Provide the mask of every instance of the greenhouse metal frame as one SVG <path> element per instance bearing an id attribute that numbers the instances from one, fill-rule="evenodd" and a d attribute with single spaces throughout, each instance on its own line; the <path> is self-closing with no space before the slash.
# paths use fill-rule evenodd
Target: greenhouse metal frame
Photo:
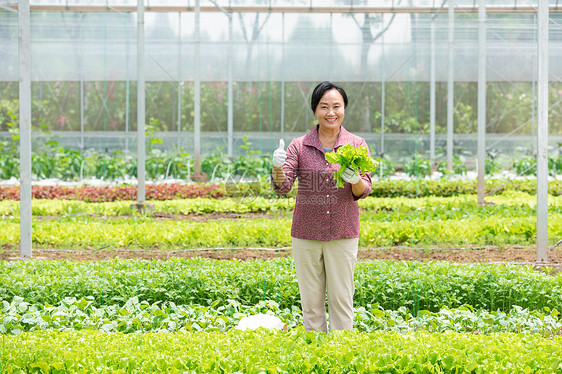
<path id="1" fill-rule="evenodd" d="M 196 172 L 201 152 L 201 107 L 201 81 L 222 81 L 227 83 L 227 124 L 224 137 L 229 157 L 234 154 L 235 131 L 233 107 L 233 81 L 281 82 L 282 93 L 287 81 L 315 82 L 322 80 L 379 82 L 381 93 L 380 151 L 385 151 L 385 87 L 392 81 L 430 82 L 430 116 L 429 151 L 431 159 L 435 159 L 435 82 L 447 82 L 447 166 L 451 168 L 454 150 L 454 82 L 478 82 L 478 112 L 477 161 L 479 202 L 484 204 L 484 168 L 486 145 L 486 84 L 492 81 L 532 81 L 536 94 L 536 110 L 533 96 L 533 115 L 536 119 L 537 195 L 537 262 L 545 262 L 547 257 L 549 110 L 548 94 L 549 82 L 560 80 L 562 67 L 547 63 L 560 57 L 559 18 L 560 10 L 557 1 L 520 2 L 512 1 L 446 1 L 439 3 L 424 1 L 403 3 L 399 1 L 330 1 L 256 1 L 249 5 L 234 1 L 87 1 L 26 0 L 17 2 L 0 1 L 0 14 L 4 12 L 9 26 L 17 19 L 18 44 L 9 35 L 2 40 L 5 55 L 0 72 L 0 81 L 19 81 L 21 240 L 21 257 L 31 257 L 31 153 L 32 143 L 31 82 L 44 81 L 133 80 L 137 81 L 137 118 L 146 118 L 145 81 L 170 81 L 177 85 L 180 103 L 183 84 L 193 82 L 193 133 L 183 130 L 178 106 L 178 139 L 192 135 Z M 124 26 L 125 31 L 113 40 L 107 34 L 107 24 L 103 41 L 86 35 L 61 36 L 43 40 L 34 33 L 34 22 L 55 14 L 103 15 Z M 144 204 L 145 121 L 137 122 L 138 188 L 138 204 Z M 333 23 L 360 25 L 355 16 L 377 15 L 377 27 L 370 24 L 369 34 L 353 39 Z M 510 42 L 505 39 L 518 25 L 507 27 L 499 17 L 492 23 L 488 15 L 524 15 L 525 39 Z M 159 14 L 179 16 L 174 30 L 161 30 L 160 37 L 146 40 L 147 21 L 158 31 Z M 301 22 L 300 15 L 314 21 L 316 16 L 329 23 L 329 35 L 315 40 L 314 30 Z M 285 135 L 285 95 L 281 94 L 279 131 L 268 131 L 271 139 Z M 255 15 L 254 34 L 251 38 L 247 35 L 242 15 Z M 265 26 L 273 14 L 279 27 Z M 182 31 L 181 24 L 193 26 L 191 33 Z M 82 116 L 80 136 L 84 147 L 84 125 Z M 240 16 L 238 30 L 233 30 L 236 15 Z M 287 39 L 289 24 L 293 31 L 292 41 Z M 408 28 L 407 38 L 400 33 L 402 27 Z M 73 61 L 76 68 L 63 69 Z M 334 26 L 336 33 L 341 40 L 334 40 Z M 215 36 L 209 33 L 219 28 Z M 108 66 L 113 70 L 108 78 Z M 216 17 L 223 17 L 223 25 Z M 325 53 L 329 58 L 319 59 Z M 301 40 L 307 35 L 311 40 Z M 129 61 L 136 59 L 136 66 Z"/>

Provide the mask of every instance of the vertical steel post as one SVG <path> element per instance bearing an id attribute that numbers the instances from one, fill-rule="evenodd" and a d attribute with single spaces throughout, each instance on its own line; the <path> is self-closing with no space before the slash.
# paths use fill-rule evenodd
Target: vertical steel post
<path id="1" fill-rule="evenodd" d="M 145 153 L 146 149 L 145 144 L 145 83 L 144 50 L 144 0 L 137 0 L 137 136 L 138 142 L 137 147 L 138 173 L 137 200 L 138 204 L 144 204 L 145 200 Z"/>
<path id="2" fill-rule="evenodd" d="M 80 27 L 80 46 L 78 58 L 79 58 L 80 73 L 80 149 L 83 153 L 85 148 L 84 140 L 85 118 L 85 113 L 84 109 L 85 103 L 85 98 L 84 75 L 84 63 L 83 38 L 84 40 L 83 32 L 84 28 L 82 24 Z"/>
<path id="3" fill-rule="evenodd" d="M 19 98 L 20 164 L 20 256 L 23 258 L 32 258 L 32 205 L 31 170 L 31 154 L 32 150 L 31 137 L 31 65 L 31 50 L 30 45 L 31 41 L 30 32 L 30 7 L 29 0 L 20 0 L 18 8 L 18 46 L 19 68 Z"/>
<path id="4" fill-rule="evenodd" d="M 385 125 L 385 84 L 386 86 L 385 77 L 385 68 L 384 61 L 385 57 L 384 40 L 384 32 L 381 38 L 381 105 L 381 120 L 380 127 L 381 125 L 380 146 L 380 151 L 382 155 L 385 149 L 384 145 Z"/>
<path id="5" fill-rule="evenodd" d="M 125 90 L 125 150 L 125 154 L 129 154 L 129 147 L 130 125 L 130 89 L 129 66 L 130 45 L 129 42 L 128 25 L 129 17 L 126 17 L 127 21 L 125 23 L 125 40 L 126 46 L 125 50 L 126 56 L 125 69 L 126 67 Z"/>
<path id="6" fill-rule="evenodd" d="M 178 153 L 181 148 L 182 140 L 182 123 L 181 114 L 182 92 L 183 88 L 182 79 L 182 43 L 181 35 L 182 31 L 181 24 L 181 12 L 178 12 L 178 75 L 177 82 L 178 80 L 177 89 L 177 137 L 178 135 L 177 143 Z"/>
<path id="7" fill-rule="evenodd" d="M 129 113 L 130 111 L 130 105 L 129 101 L 130 97 L 130 84 L 129 80 L 128 73 L 127 74 L 125 92 L 125 101 L 126 99 L 125 106 L 125 154 L 129 154 L 129 139 L 130 125 L 129 121 L 130 117 Z"/>
<path id="8" fill-rule="evenodd" d="M 285 13 L 282 13 L 282 38 L 281 51 L 282 55 L 281 72 L 281 97 L 280 120 L 280 128 L 281 138 L 283 138 L 285 129 L 284 123 L 285 119 L 285 74 L 285 17 Z"/>
<path id="9" fill-rule="evenodd" d="M 330 32 L 330 36 L 328 64 L 328 77 L 329 81 L 333 81 L 333 28 L 333 13 L 330 13 L 330 27 L 329 25 Z"/>
<path id="10" fill-rule="evenodd" d="M 536 131 L 537 120 L 536 109 L 536 85 L 537 63 L 537 56 L 535 53 L 533 57 L 532 70 L 532 114 L 531 145 L 532 155 L 537 154 L 535 153 L 536 143 L 536 135 L 535 137 Z M 537 29 L 537 17 L 535 13 L 533 16 L 533 40 L 537 40 L 536 27 Z"/>
<path id="11" fill-rule="evenodd" d="M 436 106 L 436 74 L 435 70 L 436 66 L 435 45 L 435 18 L 437 14 L 434 14 L 431 19 L 430 40 L 430 161 L 432 168 L 435 162 L 435 128 Z"/>
<path id="12" fill-rule="evenodd" d="M 228 84 L 227 91 L 228 98 L 227 115 L 227 154 L 230 158 L 234 157 L 234 148 L 233 143 L 234 139 L 233 110 L 233 11 L 227 11 L 214 0 L 210 0 L 220 11 L 228 17 L 228 25 L 229 33 L 228 44 L 227 83 Z M 199 38 L 200 40 L 199 32 L 199 3 L 196 1 L 196 9 L 195 20 L 196 28 L 195 32 L 196 36 L 196 49 L 195 53 L 196 59 L 196 70 L 199 71 Z M 231 1 L 229 1 L 229 7 L 231 10 Z M 201 80 L 197 76 L 196 79 Z"/>
<path id="13" fill-rule="evenodd" d="M 536 227 L 537 231 L 537 262 L 548 262 L 548 204 L 547 200 L 548 194 L 548 97 L 549 76 L 548 61 L 549 55 L 548 51 L 549 43 L 549 0 L 539 0 L 538 7 L 538 95 L 537 158 L 537 223 Z"/>
<path id="14" fill-rule="evenodd" d="M 486 130 L 486 61 L 487 57 L 486 50 L 487 47 L 486 6 L 485 0 L 479 0 L 479 38 L 478 67 L 478 126 L 477 157 L 478 161 L 477 170 L 478 174 L 477 178 L 478 204 L 482 206 L 485 204 L 485 152 Z"/>
<path id="15" fill-rule="evenodd" d="M 80 62 L 80 70 L 81 68 L 80 75 L 80 150 L 83 152 L 85 148 L 84 138 L 85 122 L 85 112 L 84 114 L 85 99 L 83 70 L 84 68 L 82 62 Z M 82 61 L 82 56 L 81 59 Z"/>
<path id="16" fill-rule="evenodd" d="M 447 110 L 447 170 L 452 171 L 453 153 L 454 109 L 454 34 L 454 0 L 449 0 L 448 17 L 448 87 Z"/>
<path id="17" fill-rule="evenodd" d="M 233 13 L 227 13 L 229 25 L 229 35 L 228 58 L 228 95 L 227 132 L 228 144 L 227 142 L 228 156 L 230 157 L 234 157 L 233 144 L 234 133 L 233 116 Z"/>
<path id="18" fill-rule="evenodd" d="M 201 110 L 200 105 L 200 0 L 195 0 L 195 18 L 194 53 L 194 172 L 195 176 L 200 176 L 201 172 L 200 165 L 200 143 L 201 139 L 200 120 L 200 114 Z"/>

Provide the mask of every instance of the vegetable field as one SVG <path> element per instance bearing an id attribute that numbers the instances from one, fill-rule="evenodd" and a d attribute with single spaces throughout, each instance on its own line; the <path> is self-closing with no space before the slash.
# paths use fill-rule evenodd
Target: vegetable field
<path id="1" fill-rule="evenodd" d="M 529 261 L 511 256 L 513 248 L 527 248 L 532 255 L 536 232 L 536 197 L 531 182 L 489 183 L 486 206 L 478 206 L 472 182 L 446 181 L 421 181 L 417 184 L 387 181 L 374 186 L 371 196 L 360 201 L 361 216 L 360 257 L 355 274 L 354 331 L 323 333 L 304 332 L 298 287 L 290 253 L 290 228 L 295 196 L 277 197 L 264 184 L 258 189 L 211 185 L 183 186 L 150 186 L 147 195 L 154 208 L 141 213 L 131 208 L 133 193 L 125 188 L 34 188 L 33 213 L 33 247 L 51 259 L 73 252 L 72 260 L 0 261 L 0 373 L 311 373 L 492 373 L 562 373 L 562 274 L 519 263 Z M 16 255 L 19 239 L 19 206 L 15 189 L 0 187 L 0 246 L 3 260 Z M 549 188 L 549 236 L 553 263 L 562 255 L 556 244 L 562 236 L 562 198 L 558 181 Z M 240 331 L 235 328 L 242 317 L 259 313 L 275 314 L 289 326 L 289 331 Z M 439 261 L 429 253 L 473 253 L 472 261 Z M 227 259 L 208 258 L 220 248 Z M 235 258 L 239 252 L 256 254 L 243 259 Z M 381 256 L 392 252 L 401 262 Z M 493 253 L 503 256 L 500 263 L 491 259 Z M 161 260 L 148 259 L 157 252 Z"/>

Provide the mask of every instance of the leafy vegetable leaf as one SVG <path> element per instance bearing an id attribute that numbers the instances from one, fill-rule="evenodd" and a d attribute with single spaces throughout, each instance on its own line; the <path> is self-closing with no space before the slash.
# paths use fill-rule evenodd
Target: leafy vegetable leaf
<path id="1" fill-rule="evenodd" d="M 374 172 L 378 166 L 378 162 L 372 159 L 369 155 L 367 148 L 363 146 L 354 147 L 352 144 L 347 144 L 331 152 L 326 153 L 325 156 L 326 161 L 333 164 L 339 164 L 340 168 L 335 172 L 334 177 L 338 188 L 344 187 L 345 182 L 341 176 L 345 170 L 349 167 L 353 168 L 355 171 L 370 172 Z"/>

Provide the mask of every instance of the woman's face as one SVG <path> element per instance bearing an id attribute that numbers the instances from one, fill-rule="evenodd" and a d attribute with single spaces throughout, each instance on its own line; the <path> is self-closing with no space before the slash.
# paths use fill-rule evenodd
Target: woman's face
<path id="1" fill-rule="evenodd" d="M 345 113 L 344 99 L 337 89 L 330 89 L 324 93 L 324 94 L 321 98 L 315 111 L 315 116 L 317 117 L 320 127 L 326 130 L 337 130 L 343 121 Z"/>

